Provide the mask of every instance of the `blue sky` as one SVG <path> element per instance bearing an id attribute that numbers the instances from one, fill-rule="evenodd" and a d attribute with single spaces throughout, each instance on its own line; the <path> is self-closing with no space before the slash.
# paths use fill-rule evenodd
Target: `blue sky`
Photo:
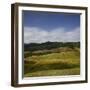
<path id="1" fill-rule="evenodd" d="M 72 42 L 80 41 L 80 15 L 78 14 L 74 14 L 54 13 L 47 12 L 31 11 L 23 11 L 23 18 L 24 34 L 24 42 L 26 43 L 35 42 L 40 43 L 48 41 L 54 41 L 69 42 L 74 41 Z M 78 35 L 73 35 L 76 34 Z M 64 37 L 67 36 L 66 38 Z M 71 34 L 71 38 L 70 36 Z M 41 38 L 43 39 L 40 39 Z"/>

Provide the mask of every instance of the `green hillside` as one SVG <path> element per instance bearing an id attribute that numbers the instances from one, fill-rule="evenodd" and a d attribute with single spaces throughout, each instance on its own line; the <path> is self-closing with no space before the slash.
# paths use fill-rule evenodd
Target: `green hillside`
<path id="1" fill-rule="evenodd" d="M 24 76 L 26 77 L 30 77 L 45 76 L 54 76 L 69 75 L 79 75 L 80 73 L 80 51 L 79 47 L 75 46 L 77 47 L 74 46 L 73 48 L 71 47 L 66 46 L 62 47 L 54 48 L 48 50 L 48 49 L 39 50 L 35 50 L 31 52 L 28 50 L 24 52 Z"/>

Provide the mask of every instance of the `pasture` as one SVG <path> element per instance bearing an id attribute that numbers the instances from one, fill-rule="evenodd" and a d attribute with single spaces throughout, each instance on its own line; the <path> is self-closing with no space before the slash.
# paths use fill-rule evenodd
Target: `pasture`
<path id="1" fill-rule="evenodd" d="M 32 77 L 47 76 L 58 76 L 73 75 L 79 75 L 80 73 L 80 49 L 78 48 L 74 48 L 60 47 L 62 48 L 57 48 L 49 50 L 43 50 L 33 51 L 32 53 L 29 51 L 25 51 L 24 54 L 24 76 L 27 77 Z"/>

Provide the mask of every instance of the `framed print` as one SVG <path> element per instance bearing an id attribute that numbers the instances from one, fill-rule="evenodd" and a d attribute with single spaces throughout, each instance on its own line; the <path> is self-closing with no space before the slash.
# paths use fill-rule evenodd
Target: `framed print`
<path id="1" fill-rule="evenodd" d="M 87 7 L 66 6 L 52 5 L 32 4 L 20 3 L 16 3 L 11 5 L 11 43 L 12 45 L 11 50 L 12 48 L 11 55 L 11 85 L 17 87 L 23 86 L 50 85 L 60 84 L 81 83 L 86 83 L 87 81 Z"/>

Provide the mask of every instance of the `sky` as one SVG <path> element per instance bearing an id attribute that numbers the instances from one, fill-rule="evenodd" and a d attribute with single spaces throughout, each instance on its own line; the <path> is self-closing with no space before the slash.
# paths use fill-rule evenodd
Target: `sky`
<path id="1" fill-rule="evenodd" d="M 80 14 L 75 14 L 59 13 L 46 12 L 34 11 L 23 11 L 23 22 L 24 38 L 24 43 L 41 43 L 49 41 L 54 42 L 76 42 L 80 41 Z"/>

